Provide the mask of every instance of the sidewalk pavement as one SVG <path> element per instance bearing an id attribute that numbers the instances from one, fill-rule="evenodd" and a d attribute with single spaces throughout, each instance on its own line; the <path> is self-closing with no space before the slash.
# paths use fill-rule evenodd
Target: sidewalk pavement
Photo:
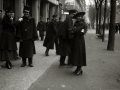
<path id="1" fill-rule="evenodd" d="M 119 39 L 120 41 L 120 35 L 118 34 L 116 34 L 115 47 L 115 51 L 108 51 L 106 50 L 107 46 L 107 40 L 109 39 L 105 39 L 105 42 L 101 42 L 103 41 L 99 39 L 97 39 L 97 36 L 92 34 L 93 33 L 90 33 L 85 36 L 86 43 L 87 59 L 87 66 L 85 67 L 83 67 L 83 75 L 81 75 L 77 76 L 72 73 L 75 69 L 75 67 L 64 66 L 64 67 L 59 66 L 59 59 L 53 63 L 49 69 L 34 83 L 31 86 L 28 90 L 120 90 L 120 48 L 120 44 Z M 105 35 L 107 36 L 109 35 Z M 108 37 L 104 37 L 106 38 Z"/>
<path id="2" fill-rule="evenodd" d="M 45 49 L 42 45 L 44 43 L 41 41 L 37 41 L 35 42 L 37 54 L 34 57 L 34 67 L 32 68 L 27 66 L 23 68 L 19 66 L 21 66 L 21 60 L 12 61 L 12 62 L 14 65 L 13 69 L 9 70 L 3 67 L 5 62 L 3 62 L 1 63 L 2 67 L 0 70 L 0 90 L 119 90 L 120 88 L 120 59 L 120 45 L 119 41 L 120 39 L 120 35 L 118 34 L 116 35 L 115 50 L 116 51 L 108 51 L 106 50 L 107 46 L 107 36 L 104 43 L 100 39 L 96 39 L 95 31 L 93 30 L 89 30 L 87 35 L 85 37 L 86 42 L 87 60 L 87 66 L 85 67 L 83 67 L 83 72 L 84 71 L 82 76 L 74 76 L 73 73 L 72 73 L 75 68 L 76 67 L 60 67 L 59 64 L 59 56 L 56 56 L 54 50 L 50 50 L 50 56 L 47 57 L 44 55 Z"/>
<path id="3" fill-rule="evenodd" d="M 35 41 L 36 51 L 37 55 L 36 53 L 33 58 L 33 63 L 34 67 L 32 67 L 32 68 L 28 66 L 24 67 L 21 67 L 22 62 L 21 58 L 20 60 L 12 60 L 11 62 L 13 63 L 14 67 L 11 69 L 6 69 L 5 66 L 5 62 L 0 62 L 0 66 L 2 66 L 2 68 L 0 70 L 0 90 L 28 90 L 28 89 L 31 85 L 33 83 L 49 68 L 54 61 L 58 59 L 59 56 L 56 56 L 55 50 L 50 50 L 49 53 L 50 56 L 47 57 L 44 55 L 46 48 L 41 45 L 43 45 L 43 41 L 42 41 L 38 40 L 40 41 Z"/>

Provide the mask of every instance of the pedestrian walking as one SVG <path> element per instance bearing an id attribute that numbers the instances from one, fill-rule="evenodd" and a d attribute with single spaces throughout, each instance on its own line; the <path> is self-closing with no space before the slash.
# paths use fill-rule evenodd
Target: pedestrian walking
<path id="1" fill-rule="evenodd" d="M 72 36 L 71 38 L 70 30 L 72 30 L 73 26 L 73 22 L 72 18 L 74 14 L 75 12 L 76 14 L 76 10 L 69 10 L 69 14 L 64 22 L 63 21 L 62 27 L 58 32 L 59 41 L 58 50 L 58 55 L 60 55 L 60 66 L 62 66 L 66 65 L 65 62 L 66 56 L 69 56 L 71 52 L 71 42 Z"/>
<path id="2" fill-rule="evenodd" d="M 38 22 L 37 29 L 39 32 L 39 37 L 41 37 L 41 41 L 45 40 L 44 39 L 44 34 L 47 28 L 46 29 L 46 24 L 47 23 L 43 22 L 42 18 L 43 19 L 41 15 L 40 20 L 40 22 Z"/>
<path id="3" fill-rule="evenodd" d="M 118 33 L 119 29 L 119 24 L 117 22 L 116 27 L 116 35 Z"/>
<path id="4" fill-rule="evenodd" d="M 5 14 L 2 20 L 2 24 L 3 30 L 1 34 L 0 41 L 0 60 L 2 61 L 6 61 L 6 68 L 11 69 L 12 69 L 13 66 L 11 62 L 9 61 L 15 59 L 17 56 L 17 52 L 16 54 L 17 47 L 15 39 L 15 33 L 14 35 L 15 31 L 14 26 L 18 24 L 16 23 L 20 23 L 18 21 L 14 23 L 13 21 L 13 17 L 11 15 L 12 11 L 10 7 L 7 7 L 5 10 Z"/>
<path id="5" fill-rule="evenodd" d="M 87 26 L 83 18 L 83 17 L 85 14 L 85 12 L 79 12 L 73 17 L 78 19 L 76 21 L 75 23 L 72 31 L 71 32 L 73 35 L 73 37 L 71 45 L 71 54 L 69 60 L 70 60 L 70 64 L 74 65 L 72 66 L 77 66 L 76 70 L 74 72 L 75 75 L 79 75 L 82 74 L 83 70 L 82 72 L 82 66 L 86 66 L 86 53 L 85 44 L 84 35 L 87 31 Z M 84 30 L 84 32 L 81 31 Z"/>
<path id="6" fill-rule="evenodd" d="M 54 49 L 54 45 L 57 32 L 57 24 L 56 19 L 57 15 L 53 15 L 53 19 L 51 21 L 48 25 L 48 30 L 47 28 L 45 40 L 43 44 L 44 47 L 46 47 L 45 55 L 48 56 L 49 56 L 48 52 L 49 54 L 49 49 Z M 56 48 L 57 48 L 57 47 L 56 46 Z M 56 49 L 56 51 L 57 51 L 57 50 Z"/>
<path id="7" fill-rule="evenodd" d="M 36 54 L 34 41 L 37 40 L 38 40 L 37 30 L 36 28 L 35 19 L 30 16 L 30 7 L 28 6 L 24 6 L 23 12 L 24 16 L 22 17 L 23 19 L 24 20 L 20 23 L 19 28 L 16 33 L 16 37 L 20 40 L 19 55 L 21 58 L 22 56 L 22 63 L 21 67 L 25 67 L 26 65 L 26 60 L 28 57 L 28 62 L 30 67 L 33 67 L 33 54 Z"/>

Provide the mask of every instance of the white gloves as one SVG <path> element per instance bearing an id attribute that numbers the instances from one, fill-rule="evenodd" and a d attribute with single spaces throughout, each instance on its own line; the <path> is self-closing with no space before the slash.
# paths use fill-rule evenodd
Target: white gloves
<path id="1" fill-rule="evenodd" d="M 19 22 L 23 21 L 23 18 L 19 18 L 18 21 L 21 21 Z"/>

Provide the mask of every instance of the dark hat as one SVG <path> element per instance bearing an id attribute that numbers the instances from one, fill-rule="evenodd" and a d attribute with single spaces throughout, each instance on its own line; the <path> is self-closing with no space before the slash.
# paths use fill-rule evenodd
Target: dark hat
<path id="1" fill-rule="evenodd" d="M 57 15 L 53 15 L 52 17 L 55 18 L 53 17 L 57 17 Z"/>
<path id="2" fill-rule="evenodd" d="M 3 11 L 1 10 L 0 10 L 1 13 Z"/>
<path id="3" fill-rule="evenodd" d="M 24 11 L 29 12 L 30 10 L 30 6 L 26 5 L 28 6 L 24 6 Z"/>
<path id="4" fill-rule="evenodd" d="M 80 12 L 76 13 L 73 17 L 73 18 L 77 18 L 79 16 L 84 16 L 85 14 L 85 12 Z"/>
<path id="5" fill-rule="evenodd" d="M 8 8 L 5 8 L 5 13 L 9 13 L 13 11 L 12 10 L 10 7 L 6 7 Z"/>
<path id="6" fill-rule="evenodd" d="M 69 10 L 69 14 L 77 13 L 77 11 L 75 10 Z"/>

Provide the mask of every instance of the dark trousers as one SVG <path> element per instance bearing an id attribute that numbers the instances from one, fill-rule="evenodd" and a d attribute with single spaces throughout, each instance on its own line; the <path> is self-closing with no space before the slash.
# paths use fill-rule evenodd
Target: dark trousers
<path id="1" fill-rule="evenodd" d="M 60 63 L 65 63 L 66 56 L 60 56 Z"/>
<path id="2" fill-rule="evenodd" d="M 60 63 L 65 63 L 66 56 L 60 56 Z M 67 64 L 70 65 L 70 62 L 69 57 L 68 55 L 68 60 Z"/>
<path id="3" fill-rule="evenodd" d="M 28 61 L 29 65 L 33 64 L 32 63 L 32 58 L 28 58 Z M 27 58 L 22 58 L 22 61 L 25 66 L 26 64 L 26 60 Z"/>

